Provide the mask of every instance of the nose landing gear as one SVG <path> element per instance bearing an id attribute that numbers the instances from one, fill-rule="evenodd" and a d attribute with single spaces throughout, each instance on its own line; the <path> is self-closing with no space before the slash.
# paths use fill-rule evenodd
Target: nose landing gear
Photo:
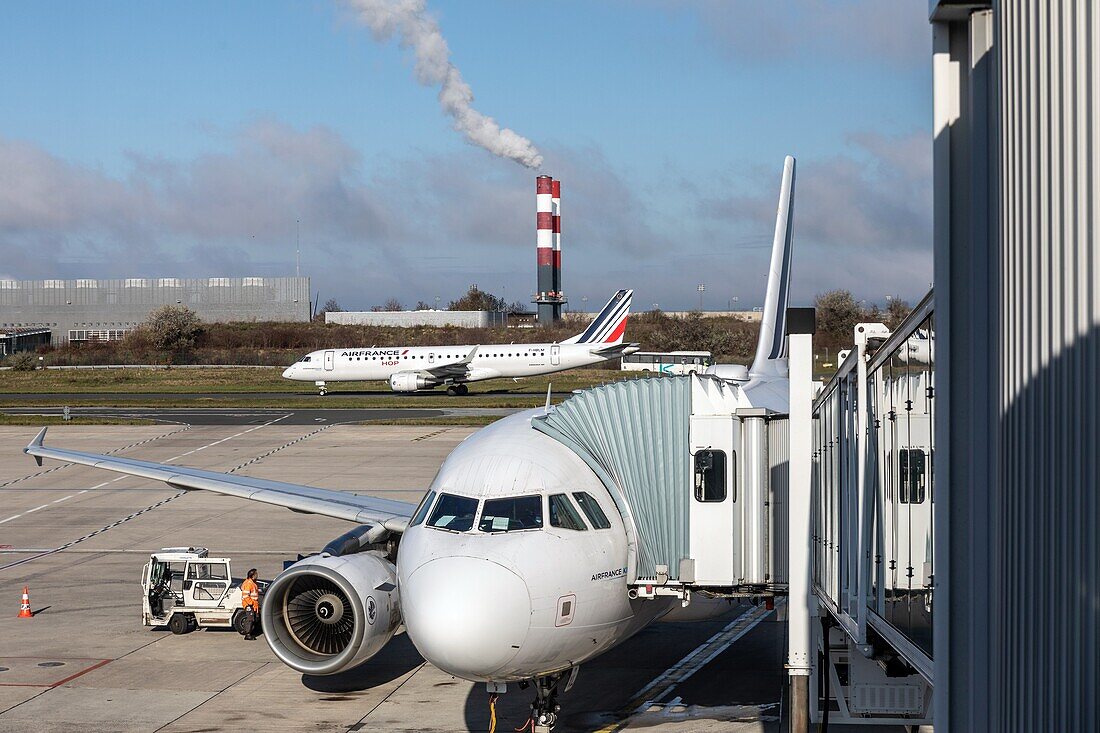
<path id="1" fill-rule="evenodd" d="M 327 393 L 326 384 L 322 381 L 317 381 L 314 385 L 318 387 L 320 396 L 325 396 Z"/>
<path id="2" fill-rule="evenodd" d="M 559 685 L 566 676 L 561 673 L 540 677 L 533 679 L 537 698 L 531 703 L 531 716 L 528 722 L 531 733 L 550 733 L 556 725 L 560 708 L 556 701 Z"/>

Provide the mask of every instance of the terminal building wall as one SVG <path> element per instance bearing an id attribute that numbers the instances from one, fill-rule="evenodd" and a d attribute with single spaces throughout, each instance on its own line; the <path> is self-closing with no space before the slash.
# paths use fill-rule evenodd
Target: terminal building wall
<path id="1" fill-rule="evenodd" d="M 195 311 L 202 320 L 210 322 L 255 321 L 308 321 L 310 301 L 309 277 L 246 277 L 242 278 L 204 278 L 200 279 L 154 278 L 13 281 L 0 279 L 0 329 L 45 326 L 51 327 L 53 343 L 68 342 L 70 331 L 104 332 L 130 329 L 145 321 L 151 311 L 162 305 L 183 305 Z"/>
<path id="2" fill-rule="evenodd" d="M 345 311 L 325 313 L 325 323 L 397 327 L 434 326 L 438 327 L 447 326 L 473 328 L 499 326 L 507 326 L 508 313 L 496 311 L 459 311 L 429 310 L 427 311 L 385 311 L 353 312 Z"/>
<path id="3" fill-rule="evenodd" d="M 948 561 L 936 565 L 936 638 L 936 732 L 1100 731 L 1100 449 L 1100 239 L 1100 6 L 1066 0 L 995 2 L 975 13 L 946 1 L 933 4 L 935 114 L 934 147 L 936 310 L 938 327 L 936 501 L 935 555 Z"/>

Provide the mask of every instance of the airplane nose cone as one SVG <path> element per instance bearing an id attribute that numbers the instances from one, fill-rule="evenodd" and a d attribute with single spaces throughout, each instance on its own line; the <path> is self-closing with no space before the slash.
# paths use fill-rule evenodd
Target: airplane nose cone
<path id="1" fill-rule="evenodd" d="M 448 557 L 431 561 L 414 570 L 401 589 L 401 605 L 408 633 L 420 653 L 435 666 L 451 674 L 468 679 L 488 679 L 516 656 L 527 635 L 530 623 L 531 603 L 527 586 L 519 576 L 496 562 L 470 557 Z"/>
<path id="2" fill-rule="evenodd" d="M 285 369 L 282 374 L 282 378 L 291 379 L 294 367 L 292 366 Z"/>

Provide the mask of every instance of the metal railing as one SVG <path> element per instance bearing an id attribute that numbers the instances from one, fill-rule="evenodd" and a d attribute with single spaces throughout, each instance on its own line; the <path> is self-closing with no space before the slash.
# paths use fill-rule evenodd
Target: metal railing
<path id="1" fill-rule="evenodd" d="M 883 324 L 860 324 L 855 330 L 855 346 L 814 402 L 813 495 L 813 583 L 819 599 L 853 640 L 867 649 L 884 642 L 932 683 L 932 622 L 935 581 L 933 544 L 934 484 L 932 467 L 936 455 L 933 434 L 935 346 L 931 291 L 892 334 Z"/>

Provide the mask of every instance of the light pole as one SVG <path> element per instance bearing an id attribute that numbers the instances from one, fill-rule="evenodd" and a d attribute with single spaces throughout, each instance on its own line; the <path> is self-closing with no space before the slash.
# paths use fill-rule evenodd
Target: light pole
<path id="1" fill-rule="evenodd" d="M 659 310 L 659 303 L 654 302 L 652 305 L 653 307 L 653 311 L 655 312 Z"/>
<path id="2" fill-rule="evenodd" d="M 702 311 L 703 309 L 703 294 L 705 290 L 705 285 L 701 283 L 696 288 L 699 293 L 699 310 Z"/>
<path id="3" fill-rule="evenodd" d="M 587 305 L 588 297 L 586 296 L 582 296 L 581 301 L 582 299 L 582 304 L 583 312 L 587 314 Z"/>
<path id="4" fill-rule="evenodd" d="M 734 305 L 739 302 L 739 296 L 732 296 L 729 300 L 729 306 L 728 310 L 732 312 L 734 309 Z"/>
<path id="5" fill-rule="evenodd" d="M 435 306 L 435 310 L 439 310 L 440 296 L 435 296 L 434 299 Z"/>

